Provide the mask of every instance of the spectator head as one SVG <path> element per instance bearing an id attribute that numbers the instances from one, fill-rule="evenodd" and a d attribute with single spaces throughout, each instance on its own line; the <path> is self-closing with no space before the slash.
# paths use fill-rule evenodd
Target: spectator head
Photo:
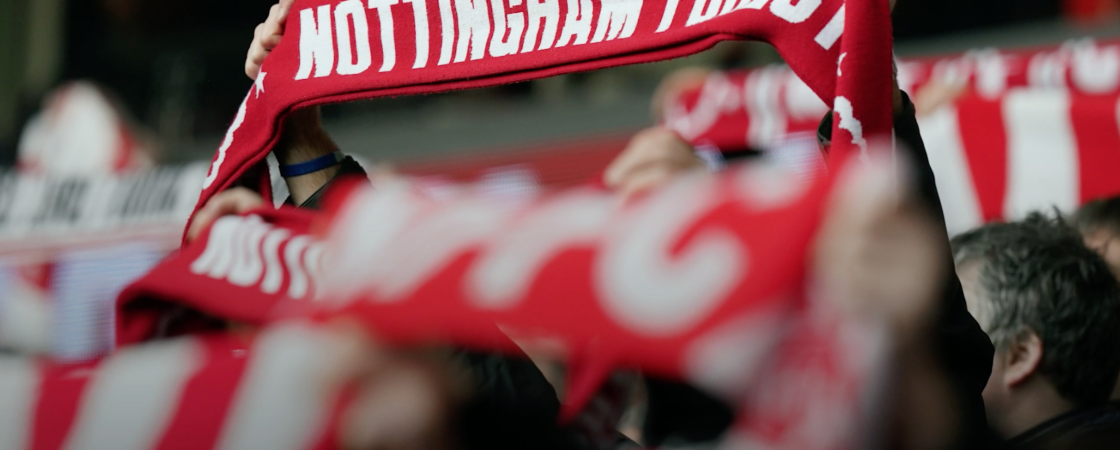
<path id="1" fill-rule="evenodd" d="M 983 394 L 990 424 L 1005 437 L 1011 437 L 1070 409 L 1099 405 L 1107 402 L 1120 372 L 1120 286 L 1103 259 L 1084 244 L 1078 232 L 1060 219 L 1051 219 L 1035 212 L 1023 222 L 991 224 L 954 238 L 954 255 L 969 309 L 996 346 L 992 374 Z"/>
<path id="2" fill-rule="evenodd" d="M 1085 238 L 1086 245 L 1102 254 L 1107 262 L 1112 266 L 1114 273 L 1120 275 L 1120 196 L 1111 198 L 1095 200 L 1086 204 L 1077 211 L 1073 218 L 1074 223 Z"/>

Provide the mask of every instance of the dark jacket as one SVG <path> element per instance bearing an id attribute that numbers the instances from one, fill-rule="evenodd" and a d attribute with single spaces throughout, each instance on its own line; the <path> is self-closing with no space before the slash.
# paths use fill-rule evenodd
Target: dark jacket
<path id="1" fill-rule="evenodd" d="M 1113 402 L 1102 406 L 1077 409 L 1055 417 L 1032 428 L 1007 441 L 1005 447 L 1010 450 L 1084 449 L 1088 450 L 1120 448 L 1120 402 Z"/>

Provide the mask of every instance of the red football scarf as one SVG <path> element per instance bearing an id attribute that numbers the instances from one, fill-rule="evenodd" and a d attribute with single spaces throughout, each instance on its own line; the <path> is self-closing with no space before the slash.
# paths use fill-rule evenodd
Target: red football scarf
<path id="1" fill-rule="evenodd" d="M 692 375 L 705 385 L 718 382 L 690 372 L 702 369 L 704 361 L 688 361 L 705 342 L 736 328 L 751 329 L 758 349 L 739 368 L 754 366 L 774 344 L 782 325 L 801 304 L 805 255 L 820 217 L 829 179 L 800 177 L 766 166 L 743 166 L 712 178 L 686 179 L 622 207 L 611 193 L 588 189 L 557 194 L 520 206 L 470 195 L 437 201 L 406 189 L 358 190 L 345 196 L 323 244 L 308 235 L 311 213 L 288 208 L 220 218 L 206 233 L 124 290 L 118 301 L 118 344 L 128 344 L 164 335 L 195 331 L 206 323 L 175 324 L 172 305 L 230 321 L 262 326 L 272 315 L 355 314 L 386 340 L 405 344 L 437 340 L 465 346 L 517 352 L 513 344 L 492 332 L 495 322 L 517 335 L 527 333 L 563 342 L 574 364 L 580 365 L 569 393 L 574 406 L 581 404 L 610 370 L 623 365 L 672 376 Z M 736 382 L 749 381 L 733 371 Z"/>
<path id="2" fill-rule="evenodd" d="M 744 407 L 729 445 L 752 443 L 777 448 L 856 448 L 855 437 L 865 432 L 861 402 L 868 400 L 883 355 L 879 336 L 843 328 L 818 301 L 805 303 L 805 262 L 831 180 L 798 177 L 766 165 L 734 167 L 719 177 L 684 179 L 624 207 L 603 192 L 574 190 L 552 196 L 528 206 L 516 207 L 469 197 L 433 201 L 404 190 L 356 190 L 335 215 L 325 244 L 324 303 L 309 303 L 328 316 L 356 317 L 379 337 L 392 342 L 451 342 L 478 348 L 506 350 L 479 340 L 478 330 L 494 322 L 516 338 L 544 339 L 567 357 L 569 373 L 564 415 L 575 415 L 611 370 L 635 367 L 649 374 L 687 380 Z"/>
<path id="3" fill-rule="evenodd" d="M 665 99 L 661 121 L 695 145 L 709 145 L 727 151 L 766 147 L 790 134 L 802 132 L 815 132 L 821 116 L 830 108 L 815 96 L 797 72 L 783 66 L 773 66 L 759 69 L 718 72 L 711 74 L 703 85 L 677 92 L 674 97 Z M 963 54 L 943 57 L 898 60 L 898 80 L 901 88 L 917 101 L 928 84 L 962 85 L 982 101 L 998 102 L 1012 90 L 1021 88 L 1068 91 L 1078 97 L 1112 96 L 1120 94 L 1120 41 L 1096 43 L 1090 40 L 1068 41 L 1059 47 L 1016 51 L 977 49 Z M 997 133 L 1003 128 L 999 123 L 985 125 L 988 133 Z M 996 143 L 978 144 L 990 146 Z"/>
<path id="4" fill-rule="evenodd" d="M 9 450 L 100 449 L 164 450 L 181 449 L 274 449 L 305 450 L 338 448 L 334 431 L 341 396 L 326 389 L 322 372 L 332 364 L 323 333 L 303 324 L 275 326 L 251 341 L 227 335 L 181 338 L 130 347 L 103 359 L 86 363 L 63 365 L 11 357 L 0 362 L 0 447 Z"/>
<path id="5" fill-rule="evenodd" d="M 223 320 L 254 325 L 262 325 L 280 299 L 310 299 L 314 297 L 323 247 L 308 234 L 314 216 L 312 212 L 287 207 L 275 210 L 270 208 L 244 216 L 228 216 L 218 219 L 206 233 L 159 264 L 143 277 L 126 287 L 118 297 L 116 320 L 116 343 L 126 345 L 151 339 L 159 334 L 165 336 L 195 332 L 208 327 L 204 318 L 187 316 L 183 308 Z"/>
<path id="6" fill-rule="evenodd" d="M 899 61 L 899 84 L 920 104 L 927 89 L 950 84 L 965 86 L 965 94 L 918 118 L 938 185 L 950 233 L 959 233 L 993 220 L 1016 220 L 1030 211 L 1054 206 L 1069 211 L 1088 201 L 1120 193 L 1120 178 L 1114 175 L 1120 163 L 1120 57 L 1120 40 L 1100 43 L 1080 39 L 1049 48 L 1020 51 L 980 49 L 953 56 Z M 712 146 L 729 153 L 748 148 L 769 148 L 802 133 L 815 134 L 821 116 L 828 109 L 789 68 L 777 67 L 713 73 L 702 86 L 686 90 L 667 100 L 662 121 L 695 145 Z"/>
<path id="7" fill-rule="evenodd" d="M 868 138 L 887 135 L 890 129 L 891 37 L 887 0 L 695 0 L 447 0 L 399 2 L 395 0 L 344 1 L 300 0 L 292 7 L 282 42 L 273 50 L 239 109 L 214 158 L 196 209 L 244 176 L 268 177 L 261 164 L 278 138 L 282 118 L 298 107 L 391 95 L 410 95 L 495 85 L 626 64 L 649 62 L 699 52 L 724 39 L 758 39 L 772 43 L 815 93 L 837 110 L 834 151 L 864 150 Z M 271 195 L 266 179 L 255 181 L 267 199 Z"/>
<path id="8" fill-rule="evenodd" d="M 800 178 L 775 169 L 751 166 L 734 169 L 720 177 L 685 179 L 623 208 L 609 193 L 590 190 L 568 191 L 522 208 L 471 197 L 435 201 L 404 190 L 356 191 L 337 215 L 326 245 L 322 284 L 329 312 L 356 316 L 386 339 L 412 341 L 438 340 L 473 346 L 480 327 L 495 322 L 516 336 L 526 333 L 559 341 L 582 370 L 571 370 L 570 404 L 581 405 L 607 373 L 618 367 L 639 367 L 648 372 L 673 376 L 692 376 L 708 384 L 720 384 L 697 373 L 723 362 L 697 360 L 697 347 L 721 334 L 747 332 L 743 345 L 758 345 L 758 350 L 745 353 L 764 358 L 788 315 L 799 309 L 805 256 L 822 209 L 826 180 Z M 759 362 L 745 359 L 732 377 L 738 382 L 750 381 L 741 372 Z"/>
<path id="9" fill-rule="evenodd" d="M 336 366 L 325 334 L 304 324 L 284 324 L 271 327 L 251 341 L 226 335 L 181 338 L 129 347 L 104 359 L 87 363 L 63 365 L 11 357 L 0 361 L 0 448 L 15 450 L 78 449 L 195 450 L 225 449 L 326 450 L 340 448 L 335 438 L 348 392 L 331 390 L 323 381 L 324 371 Z M 747 394 L 726 398 L 741 407 L 738 421 L 723 439 L 719 449 L 760 449 L 836 450 L 868 448 L 868 436 L 882 420 L 868 414 L 867 403 L 882 383 L 875 376 L 882 361 L 882 340 L 865 327 L 849 328 L 806 320 L 793 325 L 777 352 L 752 373 L 741 374 L 758 380 Z M 705 343 L 734 367 L 743 346 L 734 334 L 724 334 Z"/>

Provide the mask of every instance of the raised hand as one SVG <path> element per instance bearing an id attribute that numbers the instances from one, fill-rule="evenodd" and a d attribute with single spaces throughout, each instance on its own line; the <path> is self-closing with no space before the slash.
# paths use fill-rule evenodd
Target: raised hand
<path id="1" fill-rule="evenodd" d="M 625 150 L 610 163 L 603 176 L 603 181 L 606 186 L 626 196 L 652 189 L 672 179 L 679 174 L 698 172 L 702 172 L 705 167 L 703 160 L 696 156 L 691 146 L 672 131 L 661 127 L 653 127 L 637 133 L 628 144 Z"/>
<path id="2" fill-rule="evenodd" d="M 240 214 L 263 206 L 265 202 L 261 196 L 255 192 L 243 187 L 236 187 L 217 194 L 206 203 L 195 216 L 187 232 L 187 240 L 192 241 L 204 230 L 217 219 L 224 216 Z"/>
<path id="3" fill-rule="evenodd" d="M 284 25 L 291 8 L 296 0 L 280 0 L 280 2 L 272 6 L 266 20 L 257 26 L 254 32 L 254 38 L 249 48 L 245 64 L 245 71 L 248 77 L 255 80 L 265 59 L 275 46 L 279 44 L 284 32 Z"/>

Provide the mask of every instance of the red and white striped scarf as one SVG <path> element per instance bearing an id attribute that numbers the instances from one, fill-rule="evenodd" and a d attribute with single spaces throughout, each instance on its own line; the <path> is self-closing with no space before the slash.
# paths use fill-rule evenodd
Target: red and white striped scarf
<path id="1" fill-rule="evenodd" d="M 899 85 L 918 99 L 925 87 L 934 84 L 959 84 L 968 89 L 962 97 L 918 118 L 951 234 L 962 232 L 991 220 L 1022 218 L 1028 211 L 1056 207 L 1069 212 L 1087 201 L 1120 193 L 1120 178 L 1114 175 L 1120 159 L 1120 43 L 1080 40 L 1049 48 L 1015 51 L 982 49 L 955 56 L 899 61 Z M 790 69 L 782 67 L 713 73 L 702 86 L 684 91 L 667 102 L 663 122 L 693 144 L 713 146 L 728 151 L 750 148 L 769 148 L 796 134 L 815 133 L 821 117 L 828 109 Z"/>
<path id="2" fill-rule="evenodd" d="M 104 359 L 87 363 L 60 365 L 0 355 L 0 448 L 14 450 L 258 450 L 326 450 L 340 448 L 336 439 L 340 418 L 348 401 L 347 392 L 330 390 L 325 371 L 334 364 L 327 335 L 317 328 L 303 324 L 274 325 L 251 341 L 228 335 L 185 337 L 128 347 Z M 787 329 L 786 338 L 750 372 L 756 388 L 728 399 L 740 406 L 740 416 L 719 447 L 730 449 L 866 449 L 869 424 L 876 420 L 866 408 L 881 383 L 876 377 L 882 363 L 882 341 L 864 328 L 843 328 L 833 324 L 798 321 Z M 726 332 L 702 343 L 735 365 L 744 338 Z"/>
<path id="3" fill-rule="evenodd" d="M 323 332 L 304 325 L 288 325 L 272 328 L 251 342 L 229 335 L 182 338 L 135 346 L 90 363 L 60 365 L 12 357 L 0 357 L 0 448 L 11 450 L 109 449 L 122 450 L 223 449 L 273 449 L 306 450 L 335 447 L 332 423 L 336 418 L 338 398 L 325 390 L 323 370 L 330 362 Z"/>

